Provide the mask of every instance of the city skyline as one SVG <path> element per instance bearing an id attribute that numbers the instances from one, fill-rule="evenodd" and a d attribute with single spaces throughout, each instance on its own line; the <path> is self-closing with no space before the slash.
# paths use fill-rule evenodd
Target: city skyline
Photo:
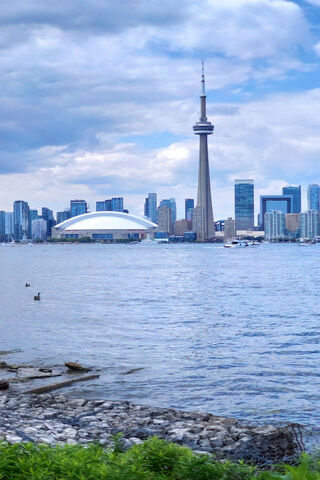
<path id="1" fill-rule="evenodd" d="M 74 0 L 66 5 L 60 0 L 49 6 L 33 0 L 22 6 L 14 0 L 1 9 L 0 16 L 5 26 L 2 48 L 1 104 L 3 117 L 0 127 L 2 146 L 0 154 L 0 206 L 8 211 L 16 198 L 25 198 L 36 208 L 49 203 L 55 211 L 63 210 L 70 198 L 85 198 L 92 208 L 97 200 L 123 194 L 129 211 L 142 215 L 146 191 L 157 192 L 159 198 L 177 198 L 178 217 L 183 217 L 183 198 L 196 198 L 197 182 L 197 145 L 190 130 L 199 111 L 197 89 L 201 58 L 205 59 L 208 84 L 208 115 L 215 127 L 215 139 L 209 152 L 215 218 L 227 218 L 233 210 L 232 199 L 234 178 L 254 178 L 256 198 L 264 194 L 277 194 L 283 185 L 306 185 L 320 182 L 318 171 L 320 120 L 315 113 L 320 105 L 319 72 L 320 40 L 318 30 L 320 4 L 319 0 L 254 0 L 186 1 L 182 10 L 179 2 L 148 3 L 143 1 L 133 10 L 125 0 L 120 6 L 112 1 L 102 6 L 89 0 L 80 12 Z"/>

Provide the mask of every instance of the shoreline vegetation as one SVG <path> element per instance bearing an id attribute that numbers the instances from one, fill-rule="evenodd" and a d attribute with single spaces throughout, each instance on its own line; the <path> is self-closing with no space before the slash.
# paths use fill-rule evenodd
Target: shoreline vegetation
<path id="1" fill-rule="evenodd" d="M 49 446 L 30 443 L 11 445 L 4 443 L 0 443 L 0 478 L 7 480 L 134 480 L 286 480 L 320 480 L 320 464 L 319 455 L 302 455 L 295 465 L 279 465 L 263 468 L 241 462 L 221 462 L 209 455 L 194 454 L 190 449 L 154 437 L 132 447 L 128 451 L 123 451 L 118 437 L 114 437 L 113 443 L 110 447 L 106 448 L 98 444 L 92 444 L 86 447 L 78 445 Z"/>

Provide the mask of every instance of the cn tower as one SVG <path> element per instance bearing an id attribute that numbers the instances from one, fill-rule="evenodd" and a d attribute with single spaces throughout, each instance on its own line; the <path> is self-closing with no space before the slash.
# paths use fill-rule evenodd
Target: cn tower
<path id="1" fill-rule="evenodd" d="M 204 65 L 202 61 L 202 71 L 201 90 L 200 101 L 201 113 L 199 121 L 193 127 L 194 134 L 199 136 L 199 162 L 198 185 L 197 207 L 194 209 L 193 220 L 193 229 L 197 232 L 197 241 L 206 241 L 212 239 L 215 233 L 213 215 L 210 181 L 208 150 L 208 144 L 207 137 L 213 133 L 214 127 L 207 119 L 206 112 L 206 99 L 205 86 Z"/>

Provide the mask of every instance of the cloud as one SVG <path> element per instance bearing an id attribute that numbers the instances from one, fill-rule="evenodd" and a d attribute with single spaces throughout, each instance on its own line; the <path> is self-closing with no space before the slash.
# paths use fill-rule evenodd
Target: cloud
<path id="1" fill-rule="evenodd" d="M 43 202 L 61 210 L 71 197 L 85 196 L 93 206 L 97 196 L 126 195 L 130 208 L 141 214 L 144 194 L 152 190 L 164 196 L 176 196 L 182 204 L 184 196 L 196 195 L 197 169 L 197 141 L 191 130 L 199 112 L 198 94 L 200 58 L 205 56 L 210 117 L 217 126 L 211 141 L 212 175 L 215 192 L 220 192 L 215 199 L 217 211 L 224 215 L 232 209 L 232 199 L 226 199 L 222 192 L 232 181 L 233 175 L 254 176 L 261 186 L 272 178 L 291 181 L 306 173 L 300 165 L 305 161 L 311 176 L 316 174 L 315 159 L 318 154 L 317 121 L 312 122 L 314 109 L 318 102 L 318 92 L 267 96 L 256 101 L 255 87 L 285 80 L 288 75 L 310 69 L 298 52 L 310 43 L 310 29 L 302 9 L 296 3 L 284 0 L 187 0 L 183 3 L 169 0 L 148 2 L 143 0 L 117 2 L 94 0 L 84 2 L 59 0 L 45 4 L 39 0 L 15 0 L 4 3 L 0 13 L 0 46 L 2 65 L 0 104 L 2 115 L 0 122 L 0 206 L 7 209 L 15 198 L 25 198 L 39 207 Z M 162 138 L 157 149 L 148 139 Z M 290 159 L 290 169 L 286 166 L 284 158 Z M 236 98 L 228 101 L 231 92 Z"/>

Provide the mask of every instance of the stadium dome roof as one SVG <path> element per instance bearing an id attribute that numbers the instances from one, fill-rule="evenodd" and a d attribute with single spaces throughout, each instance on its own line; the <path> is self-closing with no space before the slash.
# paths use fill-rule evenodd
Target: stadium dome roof
<path id="1" fill-rule="evenodd" d="M 62 231 L 66 231 L 83 230 L 87 231 L 94 230 L 145 230 L 145 231 L 156 228 L 157 225 L 149 220 L 126 213 L 110 211 L 97 211 L 99 212 L 86 213 L 69 219 L 55 226 L 55 230 Z"/>

